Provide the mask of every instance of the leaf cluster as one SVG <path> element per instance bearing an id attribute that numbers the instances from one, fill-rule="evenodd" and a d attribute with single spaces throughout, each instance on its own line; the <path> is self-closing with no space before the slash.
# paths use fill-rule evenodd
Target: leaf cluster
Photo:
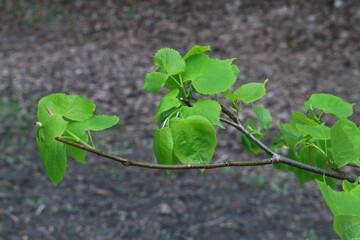
<path id="1" fill-rule="evenodd" d="M 152 93 L 162 90 L 165 86 L 169 92 L 162 98 L 158 106 L 154 121 L 159 123 L 161 127 L 156 129 L 153 143 L 155 156 L 160 164 L 170 164 L 209 163 L 216 147 L 216 136 L 214 126 L 224 128 L 220 121 L 221 106 L 216 99 L 217 94 L 221 94 L 230 101 L 235 110 L 239 112 L 241 103 L 251 103 L 263 97 L 266 93 L 265 87 L 267 80 L 262 83 L 245 83 L 233 92 L 230 89 L 235 82 L 240 70 L 233 62 L 236 58 L 221 60 L 212 58 L 206 54 L 211 48 L 207 46 L 200 46 L 194 45 L 183 57 L 176 50 L 168 48 L 161 49 L 154 55 L 154 64 L 155 70 L 146 75 L 144 85 L 146 91 Z M 271 122 L 271 114 L 264 108 L 254 105 L 253 108 L 260 122 L 262 137 L 269 127 Z M 202 96 L 202 98 L 194 96 Z"/>
<path id="2" fill-rule="evenodd" d="M 87 145 L 91 138 L 90 131 L 100 131 L 116 124 L 119 120 L 117 116 L 93 115 L 96 107 L 95 104 L 84 98 L 76 95 L 56 94 L 52 94 L 39 99 L 37 117 L 38 118 L 37 143 L 41 159 L 48 175 L 54 184 L 58 184 L 62 179 L 66 170 L 67 155 L 71 155 L 78 163 L 85 163 L 85 159 L 86 151 L 66 145 L 55 140 L 55 137 L 62 137 L 69 140 Z"/>
<path id="3" fill-rule="evenodd" d="M 297 161 L 321 168 L 341 171 L 343 167 L 350 163 L 360 166 L 360 131 L 358 126 L 353 122 L 347 119 L 352 115 L 353 104 L 347 103 L 338 97 L 330 94 L 313 94 L 308 101 L 304 102 L 304 109 L 307 113 L 299 112 L 293 113 L 289 124 L 279 124 L 280 133 L 273 145 L 274 149 L 284 148 L 288 150 L 288 157 Z M 295 173 L 301 184 L 316 179 L 323 180 L 322 176 L 301 169 L 283 165 L 277 165 L 278 169 L 287 169 Z M 336 186 L 335 179 L 325 178 L 326 182 L 333 187 Z M 329 115 L 336 121 L 332 126 L 323 119 L 330 119 Z"/>

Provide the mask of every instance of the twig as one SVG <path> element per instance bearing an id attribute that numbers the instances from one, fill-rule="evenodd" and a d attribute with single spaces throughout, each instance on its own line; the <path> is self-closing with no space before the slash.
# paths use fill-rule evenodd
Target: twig
<path id="1" fill-rule="evenodd" d="M 256 138 L 249 132 L 239 123 L 234 123 L 226 119 L 221 118 L 220 121 L 221 121 L 230 125 L 242 132 L 245 135 L 253 142 L 258 146 L 265 152 L 270 155 L 273 156 L 279 157 L 279 155 L 273 151 L 268 147 Z"/>
<path id="2" fill-rule="evenodd" d="M 121 163 L 125 166 L 135 166 L 145 168 L 159 169 L 172 170 L 197 169 L 206 169 L 219 168 L 233 166 L 250 166 L 267 165 L 279 162 L 278 160 L 273 158 L 269 158 L 255 161 L 225 161 L 220 163 L 198 164 L 171 165 L 149 163 L 132 160 L 112 155 L 93 148 L 89 148 L 89 147 L 72 142 L 56 136 L 56 140 L 74 147 L 82 149 L 86 151 L 91 152 L 98 155 Z"/>
<path id="3" fill-rule="evenodd" d="M 306 164 L 287 158 L 278 154 L 276 158 L 275 157 L 260 160 L 252 161 L 226 161 L 218 163 L 200 164 L 169 165 L 149 163 L 132 160 L 112 155 L 93 148 L 91 148 L 63 139 L 59 137 L 55 137 L 56 140 L 74 147 L 82 149 L 86 151 L 91 152 L 98 155 L 121 163 L 125 166 L 134 166 L 138 167 L 155 169 L 174 170 L 201 169 L 209 169 L 227 167 L 235 167 L 256 166 L 273 164 L 282 163 L 318 174 L 343 180 L 347 180 L 350 182 L 355 182 L 357 178 L 345 174 L 339 173 L 329 170 L 319 168 Z"/>

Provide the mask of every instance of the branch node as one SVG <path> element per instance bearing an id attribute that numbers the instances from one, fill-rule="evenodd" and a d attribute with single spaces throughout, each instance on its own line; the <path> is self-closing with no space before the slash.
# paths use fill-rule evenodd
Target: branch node
<path id="1" fill-rule="evenodd" d="M 131 164 L 131 162 L 129 161 L 125 161 L 121 163 L 125 166 L 130 166 Z"/>
<path id="2" fill-rule="evenodd" d="M 273 161 L 273 163 L 279 163 L 281 158 L 281 155 L 280 155 L 276 153 L 274 153 L 272 157 Z"/>

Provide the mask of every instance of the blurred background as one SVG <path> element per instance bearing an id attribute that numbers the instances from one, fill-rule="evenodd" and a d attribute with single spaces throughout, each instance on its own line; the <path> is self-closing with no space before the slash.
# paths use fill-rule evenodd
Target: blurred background
<path id="1" fill-rule="evenodd" d="M 220 169 L 206 171 L 203 177 L 198 171 L 175 172 L 169 177 L 162 171 L 128 167 L 88 154 L 86 166 L 69 159 L 65 179 L 57 186 L 53 186 L 45 173 L 38 154 L 35 139 L 36 103 L 42 96 L 57 92 L 80 95 L 95 102 L 98 114 L 118 115 L 122 119 L 118 126 L 94 136 L 97 148 L 128 158 L 153 162 L 152 137 L 155 126 L 152 119 L 162 94 L 148 94 L 142 88 L 144 75 L 153 69 L 153 56 L 159 48 L 171 47 L 183 54 L 195 44 L 212 46 L 211 56 L 223 59 L 237 57 L 236 63 L 241 70 L 238 79 L 238 84 L 269 79 L 267 86 L 268 94 L 257 104 L 267 107 L 273 115 L 273 127 L 270 136 L 275 134 L 278 121 L 288 121 L 293 111 L 301 111 L 303 102 L 316 92 L 336 94 L 348 102 L 360 103 L 360 0 L 320 0 L 316 1 L 296 0 L 227 0 L 223 1 L 157 0 L 136 1 L 128 0 L 57 0 L 0 0 L 0 240 L 31 239 L 100 239 L 223 240 L 296 239 L 337 239 L 332 229 L 332 217 L 314 183 L 307 183 L 301 188 L 292 173 L 277 171 L 270 167 Z M 240 144 L 240 133 L 230 129 L 217 131 L 219 141 L 214 160 L 250 160 L 264 157 L 245 153 Z M 358 122 L 360 107 L 355 107 L 354 120 Z M 244 115 L 250 111 L 244 107 Z"/>

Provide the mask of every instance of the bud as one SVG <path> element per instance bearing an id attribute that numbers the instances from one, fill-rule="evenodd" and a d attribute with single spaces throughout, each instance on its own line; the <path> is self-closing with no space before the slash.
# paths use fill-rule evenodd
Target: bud
<path id="1" fill-rule="evenodd" d="M 48 113 L 50 116 L 54 115 L 51 110 L 50 110 L 48 106 L 46 106 L 46 109 Z"/>

